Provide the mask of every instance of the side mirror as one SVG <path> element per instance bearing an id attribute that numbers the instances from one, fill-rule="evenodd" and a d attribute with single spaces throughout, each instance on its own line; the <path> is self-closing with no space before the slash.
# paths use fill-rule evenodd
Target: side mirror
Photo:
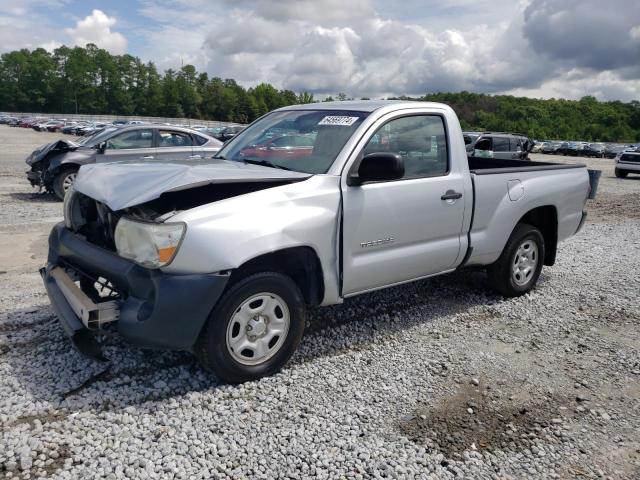
<path id="1" fill-rule="evenodd" d="M 96 149 L 97 149 L 99 153 L 104 153 L 106 149 L 107 145 L 106 141 L 104 142 L 102 142 L 96 145 Z"/>
<path id="2" fill-rule="evenodd" d="M 401 179 L 404 175 L 404 162 L 401 156 L 397 154 L 386 152 L 376 152 L 364 156 L 360 163 L 357 173 L 354 172 L 350 174 L 347 180 L 347 184 L 351 186 L 359 186 L 366 182 L 379 181 L 387 181 Z"/>

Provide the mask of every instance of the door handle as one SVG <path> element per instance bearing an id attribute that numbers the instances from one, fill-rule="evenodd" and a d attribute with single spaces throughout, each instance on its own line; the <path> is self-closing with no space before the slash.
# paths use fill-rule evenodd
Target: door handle
<path id="1" fill-rule="evenodd" d="M 443 200 L 455 200 L 460 199 L 463 195 L 462 193 L 454 191 L 455 190 L 448 190 L 445 194 L 441 196 L 442 201 Z"/>
<path id="2" fill-rule="evenodd" d="M 142 159 L 154 159 L 154 156 L 150 155 L 146 155 L 148 156 L 143 156 Z"/>
<path id="3" fill-rule="evenodd" d="M 198 155 L 191 155 L 187 158 L 192 159 L 201 159 L 203 158 L 202 155 L 196 154 Z"/>

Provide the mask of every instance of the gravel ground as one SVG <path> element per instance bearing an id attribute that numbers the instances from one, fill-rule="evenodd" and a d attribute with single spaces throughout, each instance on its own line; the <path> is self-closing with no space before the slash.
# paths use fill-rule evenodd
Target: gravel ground
<path id="1" fill-rule="evenodd" d="M 640 178 L 615 179 L 611 160 L 592 160 L 589 164 L 603 170 L 598 200 L 589 204 L 591 215 L 583 231 L 560 247 L 556 266 L 544 268 L 538 289 L 520 298 L 506 300 L 487 291 L 483 272 L 464 272 L 361 296 L 338 306 L 313 312 L 301 349 L 282 374 L 238 386 L 221 385 L 207 375 L 189 354 L 145 351 L 128 346 L 115 337 L 107 340 L 108 365 L 87 360 L 72 350 L 51 310 L 37 271 L 45 260 L 47 231 L 61 218 L 61 204 L 47 195 L 33 194 L 24 177 L 24 156 L 54 135 L 0 126 L 0 369 L 0 478 L 487 478 L 623 478 L 640 479 L 640 274 Z"/>

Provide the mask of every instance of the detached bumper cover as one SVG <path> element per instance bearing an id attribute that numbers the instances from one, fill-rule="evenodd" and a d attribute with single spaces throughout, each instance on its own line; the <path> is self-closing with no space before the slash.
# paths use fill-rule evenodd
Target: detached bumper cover
<path id="1" fill-rule="evenodd" d="M 34 186 L 44 186 L 44 182 L 42 176 L 42 172 L 38 171 L 34 171 L 32 170 L 26 172 L 27 178 L 31 185 Z"/>
<path id="2" fill-rule="evenodd" d="M 48 265 L 40 271 L 51 302 L 67 335 L 81 352 L 94 357 L 99 356 L 99 346 L 91 344 L 94 331 L 86 328 L 71 307 L 51 275 L 51 270 L 57 266 L 77 271 L 82 275 L 97 278 L 101 277 L 111 282 L 122 295 L 120 306 L 120 318 L 116 323 L 119 333 L 127 340 L 136 345 L 148 348 L 157 348 L 181 350 L 191 350 L 212 309 L 221 295 L 228 281 L 228 276 L 215 274 L 173 275 L 146 268 L 90 243 L 66 228 L 62 222 L 53 228 L 49 238 Z"/>

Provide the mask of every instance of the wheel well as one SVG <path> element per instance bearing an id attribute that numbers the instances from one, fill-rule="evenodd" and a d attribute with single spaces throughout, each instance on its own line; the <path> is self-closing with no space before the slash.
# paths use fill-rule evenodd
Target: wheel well
<path id="1" fill-rule="evenodd" d="M 540 230 L 543 236 L 545 244 L 545 252 L 544 265 L 552 266 L 555 262 L 557 247 L 558 224 L 557 215 L 557 210 L 553 205 L 544 206 L 538 207 L 528 212 L 519 220 L 518 224 L 524 223 L 534 226 Z"/>
<path id="2" fill-rule="evenodd" d="M 316 252 L 310 247 L 293 247 L 265 254 L 248 261 L 232 272 L 227 288 L 242 278 L 257 272 L 268 271 L 275 271 L 291 277 L 300 289 L 307 304 L 313 306 L 319 305 L 324 297 L 324 282 L 322 268 Z"/>

